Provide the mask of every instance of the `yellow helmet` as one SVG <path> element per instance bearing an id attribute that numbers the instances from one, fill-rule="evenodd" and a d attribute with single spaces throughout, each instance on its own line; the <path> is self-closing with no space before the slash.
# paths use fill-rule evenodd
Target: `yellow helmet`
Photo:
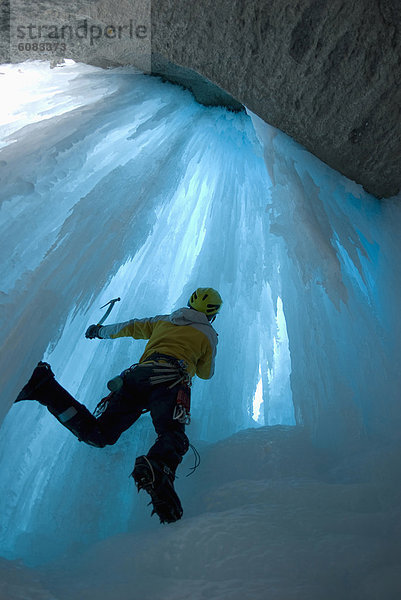
<path id="1" fill-rule="evenodd" d="M 188 302 L 188 306 L 198 311 L 206 314 L 206 316 L 211 317 L 215 316 L 219 311 L 223 302 L 220 295 L 217 291 L 212 288 L 197 288 L 193 293 L 190 298 Z"/>

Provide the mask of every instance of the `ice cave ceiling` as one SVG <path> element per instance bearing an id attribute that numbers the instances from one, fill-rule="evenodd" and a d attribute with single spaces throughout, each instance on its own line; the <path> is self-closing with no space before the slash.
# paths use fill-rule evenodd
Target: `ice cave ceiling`
<path id="1" fill-rule="evenodd" d="M 244 104 L 267 122 L 289 134 L 319 158 L 341 173 L 363 185 L 366 190 L 378 197 L 389 197 L 397 194 L 401 187 L 399 160 L 401 153 L 401 55 L 401 6 L 397 0 L 367 0 L 357 3 L 347 3 L 342 0 L 255 0 L 249 3 L 242 0 L 203 0 L 199 2 L 184 0 L 159 0 L 151 4 L 151 24 L 152 70 L 191 88 L 202 101 Z M 131 63 L 130 50 L 118 48 L 111 60 L 102 51 L 109 40 L 102 39 L 96 42 L 96 52 L 89 56 L 87 46 L 76 44 L 67 49 L 66 57 L 103 66 Z M 10 61 L 9 27 L 11 17 L 23 0 L 6 0 L 0 5 L 0 62 Z M 90 17 L 102 20 L 105 24 L 110 14 L 110 2 L 90 2 Z M 87 0 L 75 0 L 69 19 L 77 23 L 88 17 Z M 128 20 L 132 15 L 132 2 L 117 0 L 112 3 L 113 14 Z M 45 0 L 39 6 L 46 11 L 65 8 L 62 2 Z M 215 86 L 231 95 L 222 97 Z M 39 8 L 36 2 L 32 10 L 37 12 Z M 52 58 L 44 52 L 43 58 Z"/>

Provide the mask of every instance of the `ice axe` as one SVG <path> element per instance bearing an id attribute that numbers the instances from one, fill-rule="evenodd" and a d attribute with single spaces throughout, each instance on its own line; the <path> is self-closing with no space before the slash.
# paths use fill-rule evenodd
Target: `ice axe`
<path id="1" fill-rule="evenodd" d="M 120 297 L 118 297 L 116 298 L 111 300 L 101 307 L 99 308 L 102 309 L 109 305 L 109 306 L 106 312 L 99 322 L 97 323 L 98 327 L 100 325 L 106 320 L 110 313 L 113 307 L 116 302 L 121 300 Z"/>

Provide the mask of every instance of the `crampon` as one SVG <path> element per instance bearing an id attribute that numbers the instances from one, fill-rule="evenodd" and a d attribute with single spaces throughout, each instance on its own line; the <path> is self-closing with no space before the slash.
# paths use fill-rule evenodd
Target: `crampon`
<path id="1" fill-rule="evenodd" d="M 150 495 L 153 508 L 151 515 L 158 514 L 161 523 L 172 523 L 178 520 L 182 517 L 183 511 L 180 500 L 174 489 L 174 475 L 170 469 L 165 465 L 145 456 L 140 456 L 136 460 L 134 469 L 132 475 L 135 481 L 138 491 L 143 489 Z"/>

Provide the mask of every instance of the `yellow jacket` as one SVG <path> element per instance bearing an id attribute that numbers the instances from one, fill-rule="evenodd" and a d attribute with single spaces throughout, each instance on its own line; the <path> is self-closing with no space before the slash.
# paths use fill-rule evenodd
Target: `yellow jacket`
<path id="1" fill-rule="evenodd" d="M 182 308 L 169 315 L 159 315 L 151 318 L 139 319 L 134 319 L 124 322 L 100 327 L 99 336 L 104 339 L 108 338 L 113 339 L 121 337 L 132 337 L 136 339 L 150 339 L 139 362 L 144 362 L 152 353 L 157 352 L 175 357 L 184 361 L 187 365 L 187 369 L 190 376 L 196 375 L 203 379 L 210 379 L 214 372 L 216 350 L 218 341 L 217 334 L 204 313 L 188 308 Z"/>

